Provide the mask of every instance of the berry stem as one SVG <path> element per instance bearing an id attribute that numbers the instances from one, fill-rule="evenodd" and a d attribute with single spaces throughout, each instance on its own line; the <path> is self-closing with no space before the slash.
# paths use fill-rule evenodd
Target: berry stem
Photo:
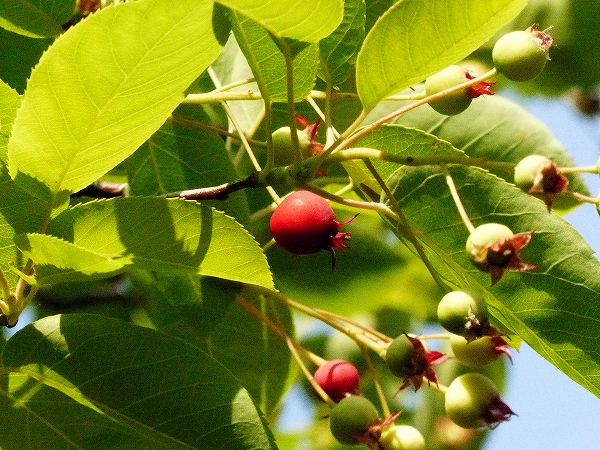
<path id="1" fill-rule="evenodd" d="M 367 365 L 369 372 L 372 374 L 373 382 L 375 388 L 381 405 L 384 417 L 388 417 L 392 414 L 383 389 L 379 380 L 380 380 L 377 368 L 374 364 L 370 355 L 361 344 L 360 348 L 364 359 Z"/>
<path id="2" fill-rule="evenodd" d="M 564 174 L 571 173 L 598 173 L 598 166 L 594 165 L 595 166 L 575 167 L 561 167 L 559 168 L 560 172 Z"/>
<path id="3" fill-rule="evenodd" d="M 392 210 L 382 203 L 378 202 L 369 202 L 345 198 L 339 196 L 331 193 L 311 184 L 302 183 L 297 187 L 310 191 L 336 203 L 356 208 L 375 211 L 397 220 L 397 215 Z"/>
<path id="4" fill-rule="evenodd" d="M 465 225 L 471 234 L 475 228 L 470 220 L 458 193 L 452 177 L 450 173 L 445 165 L 441 166 L 448 186 L 452 197 L 457 207 L 459 213 Z"/>
<path id="5" fill-rule="evenodd" d="M 566 195 L 571 197 L 579 201 L 579 202 L 586 203 L 597 204 L 598 202 L 598 198 L 594 197 L 590 197 L 579 193 L 577 192 L 570 191 L 566 191 L 561 193 L 562 195 Z"/>
<path id="6" fill-rule="evenodd" d="M 311 360 L 316 365 L 320 366 L 326 363 L 327 361 L 319 356 L 310 351 L 289 336 L 284 329 L 261 311 L 255 305 L 242 295 L 238 294 L 236 297 L 236 302 L 244 309 L 265 325 L 276 335 L 284 341 L 288 342 L 288 345 L 292 345 L 297 351 L 299 350 Z"/>
<path id="7" fill-rule="evenodd" d="M 364 326 L 354 325 L 347 319 L 341 317 L 329 312 L 312 308 L 291 299 L 278 292 L 256 285 L 244 285 L 249 290 L 287 305 L 309 316 L 317 319 L 327 324 L 333 328 L 345 334 L 357 342 L 379 354 L 383 354 L 390 343 L 379 338 L 380 334 Z"/>
<path id="8" fill-rule="evenodd" d="M 364 159 L 363 161 L 384 192 L 397 216 L 397 223 L 412 244 L 434 280 L 443 292 L 449 291 L 450 289 L 438 274 L 422 246 L 413 229 L 408 221 L 395 197 L 372 163 L 369 159 Z"/>
<path id="9" fill-rule="evenodd" d="M 336 404 L 322 388 L 315 381 L 313 376 L 308 369 L 302 360 L 299 354 L 295 345 L 289 337 L 286 337 L 286 343 L 292 355 L 300 367 L 304 375 L 308 379 L 312 386 L 322 399 L 332 407 L 336 405 Z"/>

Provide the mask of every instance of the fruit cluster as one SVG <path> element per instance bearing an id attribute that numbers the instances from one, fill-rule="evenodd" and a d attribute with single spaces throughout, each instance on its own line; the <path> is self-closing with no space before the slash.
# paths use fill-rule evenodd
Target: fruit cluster
<path id="1" fill-rule="evenodd" d="M 549 30 L 540 31 L 536 26 L 532 26 L 525 30 L 515 31 L 502 36 L 495 44 L 492 54 L 494 69 L 489 76 L 499 73 L 511 80 L 520 82 L 530 80 L 538 76 L 544 68 L 549 58 L 549 50 L 553 43 L 552 37 L 547 33 Z M 431 76 L 425 80 L 425 96 L 431 96 L 449 90 L 447 94 L 429 101 L 429 105 L 437 112 L 444 115 L 456 115 L 467 109 L 474 98 L 484 95 L 493 95 L 489 88 L 495 83 L 484 80 L 468 83 L 476 78 L 469 70 L 457 65 L 453 65 Z M 467 87 L 458 90 L 452 88 L 467 83 Z"/>
<path id="2" fill-rule="evenodd" d="M 490 322 L 487 301 L 479 292 L 470 290 L 455 290 L 445 294 L 437 306 L 437 320 L 443 328 L 449 354 L 427 348 L 428 337 L 415 335 L 404 332 L 393 339 L 362 327 L 357 330 L 355 324 L 321 310 L 314 313 L 316 317 L 350 336 L 366 351 L 370 349 L 379 355 L 392 376 L 399 379 L 396 393 L 410 387 L 416 391 L 425 385 L 444 395 L 445 419 L 464 429 L 492 429 L 515 414 L 501 399 L 499 390 L 488 376 L 471 370 L 481 371 L 504 355 L 513 363 L 506 336 Z M 314 355 L 319 367 L 310 378 L 315 390 L 330 407 L 329 426 L 332 435 L 340 444 L 354 445 L 361 444 L 385 450 L 421 450 L 425 448 L 424 436 L 410 425 L 396 423 L 400 413 L 391 413 L 384 396 L 380 391 L 381 413 L 368 396 L 362 394 L 360 373 L 355 365 L 344 359 L 323 360 Z M 498 73 L 513 81 L 524 81 L 536 77 L 545 66 L 553 39 L 545 32 L 531 26 L 528 30 L 508 34 L 497 41 L 493 53 L 494 69 L 490 75 L 479 78 L 460 66 L 454 65 L 426 79 L 424 86 L 429 105 L 440 114 L 453 115 L 463 112 L 478 96 L 495 94 L 490 89 L 494 83 L 486 80 Z M 309 255 L 324 250 L 330 252 L 335 263 L 335 249 L 345 249 L 351 233 L 339 230 L 357 216 L 339 223 L 327 199 L 311 191 L 298 190 L 286 195 L 275 209 L 270 220 L 270 233 L 274 241 L 283 249 L 295 255 Z M 475 227 L 466 215 L 457 193 L 452 195 L 469 232 L 465 247 L 466 257 L 475 268 L 490 275 L 492 285 L 498 283 L 508 271 L 532 271 L 537 267 L 524 260 L 521 254 L 533 238 L 532 230 L 514 234 L 508 226 L 498 223 L 484 223 Z M 568 181 L 558 166 L 545 156 L 531 155 L 514 166 L 514 184 L 529 194 L 542 196 L 550 210 L 556 196 L 566 190 Z M 303 130 L 279 129 L 272 134 L 272 142 L 277 158 L 285 157 L 292 144 L 290 137 L 296 131 L 301 156 L 318 153 L 324 148 L 313 140 L 317 129 L 308 126 Z M 436 375 L 436 367 L 451 359 L 461 367 L 444 386 Z M 291 164 L 293 159 L 289 158 L 283 163 Z"/>

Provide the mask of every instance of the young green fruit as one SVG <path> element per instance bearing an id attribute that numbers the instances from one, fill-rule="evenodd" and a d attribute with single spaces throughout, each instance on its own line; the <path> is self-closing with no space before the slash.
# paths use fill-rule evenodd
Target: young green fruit
<path id="1" fill-rule="evenodd" d="M 417 390 L 422 386 L 424 376 L 430 382 L 437 383 L 437 377 L 433 369 L 432 365 L 441 363 L 447 359 L 443 353 L 436 351 L 428 351 L 420 340 L 404 333 L 392 341 L 386 350 L 385 356 L 385 360 L 391 372 L 396 376 L 404 380 L 399 390 L 401 390 L 411 385 Z"/>
<path id="2" fill-rule="evenodd" d="M 325 199 L 309 191 L 295 191 L 288 195 L 274 211 L 270 220 L 270 232 L 275 241 L 283 248 L 291 253 L 300 255 L 313 254 L 323 249 L 333 253 L 333 248 L 347 248 L 345 241 L 349 240 L 350 232 L 339 232 L 340 227 L 350 222 L 355 216 L 343 223 L 336 221 L 333 210 Z"/>
<path id="3" fill-rule="evenodd" d="M 484 336 L 468 342 L 464 337 L 454 334 L 450 338 L 451 347 L 455 358 L 465 366 L 473 368 L 479 368 L 484 367 L 498 359 L 502 354 L 506 354 L 512 362 L 512 358 L 508 349 L 508 345 L 504 339 L 500 336 Z"/>
<path id="4" fill-rule="evenodd" d="M 291 128 L 288 125 L 275 130 L 272 134 L 272 139 L 274 154 L 274 160 L 276 165 L 288 165 L 294 163 L 294 156 L 292 152 Z M 297 134 L 298 138 L 299 148 L 304 157 L 308 155 L 311 144 L 311 140 L 306 130 L 294 130 Z"/>
<path id="5" fill-rule="evenodd" d="M 487 306 L 485 299 L 480 295 L 474 292 L 462 291 L 453 291 L 443 296 L 438 305 L 437 311 L 438 321 L 445 329 L 470 341 L 487 334 L 490 328 Z"/>
<path id="6" fill-rule="evenodd" d="M 380 421 L 378 412 L 374 405 L 367 399 L 359 396 L 352 395 L 344 398 L 336 405 L 332 408 L 329 419 L 330 421 L 330 430 L 332 434 L 340 443 L 353 445 L 372 441 L 370 434 L 370 429 Z"/>
<path id="7" fill-rule="evenodd" d="M 543 70 L 549 58 L 548 53 L 550 47 L 552 46 L 553 40 L 545 31 L 540 31 L 534 25 L 526 30 L 515 31 L 502 36 L 496 43 L 493 49 L 492 54 L 494 65 L 499 73 L 514 81 L 525 81 L 530 80 L 538 76 Z"/>
<path id="8" fill-rule="evenodd" d="M 429 105 L 436 111 L 441 114 L 448 115 L 456 115 L 466 110 L 471 103 L 473 99 L 481 95 L 494 95 L 488 90 L 492 83 L 486 82 L 482 82 L 465 89 L 457 91 L 442 98 L 429 102 Z M 456 65 L 452 65 L 426 79 L 425 84 L 425 94 L 429 96 L 453 87 L 475 78 L 468 70 Z"/>
<path id="9" fill-rule="evenodd" d="M 540 175 L 543 168 L 552 164 L 552 161 L 547 157 L 540 155 L 529 155 L 521 160 L 515 167 L 514 172 L 514 181 L 516 186 L 527 192 L 530 190 Z"/>
<path id="10" fill-rule="evenodd" d="M 468 373 L 458 377 L 452 381 L 445 394 L 445 408 L 447 416 L 455 423 L 464 428 L 479 428 L 486 427 L 495 428 L 500 422 L 509 420 L 514 413 L 500 398 L 498 389 L 488 377 L 475 373 Z"/>
<path id="11" fill-rule="evenodd" d="M 408 425 L 391 425 L 383 430 L 379 442 L 383 450 L 425 450 L 426 448 L 424 439 L 421 433 L 415 428 Z"/>
<path id="12" fill-rule="evenodd" d="M 501 224 L 495 223 L 488 223 L 475 228 L 471 233 L 466 242 L 466 251 L 472 263 L 480 270 L 490 273 L 491 277 L 492 285 L 499 281 L 506 270 L 524 271 L 535 269 L 535 266 L 524 262 L 520 257 L 519 252 L 530 242 L 533 232 L 520 233 L 516 235 L 507 227 Z"/>
<path id="13" fill-rule="evenodd" d="M 358 394 L 360 376 L 356 367 L 347 361 L 343 360 L 332 360 L 319 367 L 314 374 L 313 379 L 327 394 L 334 402 L 338 402 L 344 398 L 349 394 Z"/>

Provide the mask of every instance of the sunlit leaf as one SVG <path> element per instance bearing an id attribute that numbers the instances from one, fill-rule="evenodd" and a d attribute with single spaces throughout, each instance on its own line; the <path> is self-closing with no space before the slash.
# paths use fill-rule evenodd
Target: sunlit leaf
<path id="1" fill-rule="evenodd" d="M 357 62 L 357 89 L 362 102 L 366 110 L 370 110 L 385 96 L 402 90 L 425 79 L 432 74 L 463 59 L 489 39 L 519 13 L 528 1 L 524 0 L 447 0 L 442 2 L 437 0 L 406 0 L 397 3 L 384 14 L 369 33 L 359 54 Z"/>
<path id="2" fill-rule="evenodd" d="M 63 212 L 56 217 L 50 226 L 49 233 L 74 244 L 78 253 L 82 249 L 103 256 L 110 266 L 112 260 L 131 261 L 135 268 L 162 271 L 183 271 L 272 287 L 271 275 L 264 254 L 250 234 L 231 218 L 222 213 L 194 202 L 156 198 L 132 197 L 87 203 Z M 37 264 L 54 267 L 55 277 L 69 269 L 75 271 L 88 270 L 85 261 L 79 263 L 73 262 L 69 268 L 66 264 L 75 255 L 69 255 L 55 261 L 55 242 L 39 239 L 35 243 L 37 248 L 30 250 L 25 246 L 20 249 L 36 257 Z M 42 272 L 48 278 L 52 273 L 48 267 Z"/>
<path id="3" fill-rule="evenodd" d="M 314 86 L 318 64 L 318 49 L 316 45 L 309 45 L 287 41 L 282 41 L 279 45 L 265 29 L 255 22 L 240 14 L 232 12 L 231 17 L 233 29 L 236 39 L 246 58 L 261 92 L 266 100 L 282 102 L 287 101 L 286 57 L 293 60 L 294 101 L 300 101 L 306 97 Z M 290 55 L 284 55 L 280 49 L 280 45 L 286 45 L 290 51 Z"/>
<path id="4" fill-rule="evenodd" d="M 159 128 L 169 114 L 183 98 L 183 92 L 198 75 L 214 60 L 221 48 L 214 38 L 211 21 L 212 3 L 187 0 L 174 3 L 168 0 L 149 0 L 141 2 L 130 2 L 102 9 L 62 35 L 43 56 L 31 75 L 21 108 L 18 112 L 9 146 L 9 161 L 11 176 L 42 198 L 64 191 L 76 191 L 94 181 L 128 156 Z"/>
<path id="5" fill-rule="evenodd" d="M 255 21 L 275 35 L 314 43 L 327 36 L 338 26 L 342 19 L 343 13 L 343 0 L 322 0 L 316 3 L 312 0 L 281 0 L 265 2 L 261 0 L 219 0 L 220 3 L 241 13 Z"/>
<path id="6" fill-rule="evenodd" d="M 4 388 L 0 391 L 0 405 L 6 429 L 0 436 L 0 443 L 8 448 L 48 448 L 123 449 L 138 448 L 167 449 L 222 449 L 224 445 L 231 450 L 276 449 L 276 445 L 263 417 L 247 392 L 230 372 L 198 347 L 148 328 L 142 328 L 101 316 L 74 314 L 48 317 L 21 329 L 3 349 L 2 360 Z"/>

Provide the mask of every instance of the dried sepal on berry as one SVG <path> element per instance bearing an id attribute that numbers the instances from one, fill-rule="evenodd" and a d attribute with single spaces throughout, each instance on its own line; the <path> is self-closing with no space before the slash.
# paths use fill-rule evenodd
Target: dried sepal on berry
<path id="1" fill-rule="evenodd" d="M 421 341 L 404 333 L 394 340 L 386 350 L 385 360 L 391 372 L 396 376 L 403 379 L 403 383 L 398 390 L 402 390 L 412 385 L 416 392 L 422 385 L 425 377 L 429 383 L 437 383 L 437 376 L 432 366 L 439 364 L 447 360 L 447 356 L 439 351 L 431 351 L 427 350 Z"/>
<path id="2" fill-rule="evenodd" d="M 510 420 L 511 416 L 515 414 L 506 403 L 501 400 L 498 389 L 488 377 L 478 373 L 467 373 L 455 378 L 448 387 L 445 394 L 445 408 L 447 416 L 456 424 L 464 428 L 480 428 L 487 427 L 491 429 L 497 427 L 499 423 Z"/>
<path id="3" fill-rule="evenodd" d="M 507 270 L 520 271 L 527 271 L 537 268 L 534 265 L 527 263 L 521 259 L 520 252 L 531 240 L 533 232 L 528 232 L 520 233 L 515 235 L 509 228 L 503 225 L 495 223 L 487 223 L 474 229 L 467 240 L 466 248 L 468 255 L 472 262 L 478 269 L 490 273 L 492 285 L 496 284 L 502 277 Z"/>
<path id="4" fill-rule="evenodd" d="M 557 196 L 562 193 L 566 192 L 569 182 L 565 175 L 561 173 L 560 169 L 555 163 L 545 156 L 539 155 L 529 155 L 521 160 L 515 167 L 514 174 L 514 180 L 516 185 L 525 191 L 533 195 L 537 195 L 542 196 L 547 206 L 549 212 Z"/>

